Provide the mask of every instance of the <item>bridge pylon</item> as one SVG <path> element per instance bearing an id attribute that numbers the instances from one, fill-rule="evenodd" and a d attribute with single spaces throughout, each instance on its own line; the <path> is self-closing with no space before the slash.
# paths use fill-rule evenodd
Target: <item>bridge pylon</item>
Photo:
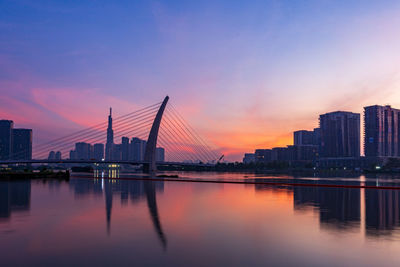
<path id="1" fill-rule="evenodd" d="M 166 106 L 170 96 L 166 96 L 163 101 L 157 113 L 152 125 L 147 142 L 146 147 L 144 158 L 143 171 L 145 173 L 154 173 L 157 171 L 156 160 L 156 151 L 158 134 L 163 114 Z"/>

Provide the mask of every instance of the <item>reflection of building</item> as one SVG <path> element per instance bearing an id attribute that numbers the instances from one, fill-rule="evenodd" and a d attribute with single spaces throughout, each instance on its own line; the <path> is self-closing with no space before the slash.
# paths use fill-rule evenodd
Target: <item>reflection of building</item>
<path id="1" fill-rule="evenodd" d="M 395 228 L 400 226 L 400 191 L 396 190 L 386 190 L 366 189 L 365 192 L 366 222 L 367 234 L 375 235 L 384 233 L 388 233 Z"/>
<path id="2" fill-rule="evenodd" d="M 30 181 L 14 181 L 12 182 L 0 182 L 0 218 L 9 218 L 12 212 L 19 211 L 26 211 L 30 209 L 30 205 L 31 185 Z"/>
<path id="3" fill-rule="evenodd" d="M 321 157 L 360 157 L 360 114 L 356 113 L 337 111 L 320 115 L 321 143 Z"/>
<path id="4" fill-rule="evenodd" d="M 389 156 L 396 157 L 400 156 L 399 149 L 400 142 L 399 138 L 400 130 L 400 126 L 399 122 L 400 116 L 400 110 L 392 108 L 389 106 L 381 106 L 376 105 L 372 106 L 364 107 L 364 122 L 365 126 L 364 145 L 365 155 L 368 157 L 376 157 Z"/>
<path id="5" fill-rule="evenodd" d="M 142 181 L 127 180 L 119 179 L 115 180 L 104 179 L 104 182 L 108 180 L 113 183 L 110 183 L 113 194 L 119 195 L 122 203 L 126 203 L 129 199 L 134 202 L 145 196 L 144 186 Z M 103 182 L 103 187 L 100 179 L 96 179 L 94 183 L 92 180 L 84 179 L 71 179 L 69 183 L 70 187 L 74 190 L 74 193 L 78 196 L 82 196 L 95 193 L 98 194 L 102 194 L 104 189 L 104 184 Z M 163 181 L 155 183 L 157 191 L 163 191 L 164 185 Z M 101 173 L 98 174 L 101 175 Z"/>
<path id="6" fill-rule="evenodd" d="M 111 228 L 111 221 L 112 203 L 113 197 L 112 184 L 112 180 L 108 179 L 107 178 L 104 182 L 105 203 L 106 207 L 106 217 L 107 229 L 107 233 L 110 234 Z"/>
<path id="7" fill-rule="evenodd" d="M 295 186 L 293 189 L 294 195 L 294 209 L 300 209 L 304 206 L 310 206 L 319 208 L 320 219 L 321 223 L 325 223 L 340 228 L 350 226 L 360 222 L 360 189 L 336 188 L 312 187 Z"/>
<path id="8" fill-rule="evenodd" d="M 157 207 L 156 198 L 156 192 L 160 191 L 164 192 L 164 182 L 140 181 L 117 179 L 116 180 L 110 179 L 97 179 L 93 180 L 85 179 L 71 179 L 69 183 L 70 186 L 78 197 L 84 196 L 90 194 L 103 195 L 104 191 L 106 214 L 107 231 L 110 235 L 111 229 L 111 223 L 113 200 L 114 195 L 120 196 L 122 205 L 127 204 L 128 200 L 132 202 L 136 202 L 144 198 L 146 198 L 152 221 L 156 231 L 163 246 L 165 249 L 166 243 L 166 238 L 162 229 Z"/>
<path id="9" fill-rule="evenodd" d="M 255 184 L 256 191 L 265 190 L 285 190 L 289 192 L 293 190 L 294 209 L 300 211 L 308 207 L 315 207 L 318 213 L 321 225 L 332 226 L 339 228 L 346 228 L 361 227 L 361 201 L 365 201 L 365 220 L 366 234 L 375 236 L 385 234 L 390 234 L 394 231 L 400 229 L 400 191 L 387 189 L 368 189 L 331 187 L 311 186 L 295 186 L 291 187 L 275 186 L 263 184 Z M 320 183 L 335 184 L 334 181 L 310 181 L 304 180 L 300 183 L 311 183 L 316 184 Z M 364 199 L 361 199 L 361 190 L 365 190 Z M 275 178 L 275 182 L 280 181 L 284 183 L 288 181 L 285 179 L 279 180 Z M 359 183 L 352 183 L 349 181 L 345 184 L 354 185 Z M 335 182 L 337 183 L 343 185 L 343 182 Z"/>

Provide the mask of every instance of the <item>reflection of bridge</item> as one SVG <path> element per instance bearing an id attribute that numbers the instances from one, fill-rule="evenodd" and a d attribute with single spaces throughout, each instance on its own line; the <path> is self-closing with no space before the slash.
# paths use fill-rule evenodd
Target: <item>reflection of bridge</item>
<path id="1" fill-rule="evenodd" d="M 112 119 L 110 113 L 107 129 L 107 142 L 106 146 L 105 157 L 93 159 L 87 156 L 75 159 L 70 156 L 70 159 L 45 159 L 47 154 L 51 150 L 59 150 L 63 155 L 67 154 L 73 143 L 78 144 L 103 143 L 105 124 L 99 124 L 38 146 L 34 151 L 35 155 L 35 159 L 21 159 L 18 155 L 21 151 L 17 152 L 11 157 L 17 160 L 10 160 L 0 161 L 0 164 L 118 164 L 143 165 L 143 171 L 147 173 L 152 173 L 157 170 L 156 165 L 173 166 L 213 166 L 218 157 L 215 151 L 209 147 L 207 143 L 196 133 L 170 104 L 167 106 L 169 99 L 167 95 L 162 102 L 119 117 L 114 120 L 117 134 L 115 137 L 122 137 L 122 142 L 120 146 L 125 145 L 121 150 L 118 158 L 110 158 L 109 137 L 112 141 L 111 146 L 114 146 L 114 131 L 112 127 Z M 146 144 L 141 158 L 128 158 L 126 150 L 129 149 L 129 140 L 126 136 L 133 136 L 140 140 L 148 138 Z M 167 161 L 157 159 L 157 144 L 159 144 L 165 149 L 167 156 Z"/>
<path id="2" fill-rule="evenodd" d="M 109 235 L 111 231 L 111 217 L 113 202 L 113 194 L 119 189 L 125 193 L 131 193 L 138 197 L 145 195 L 151 219 L 155 230 L 162 245 L 165 250 L 168 242 L 165 234 L 163 230 L 157 205 L 156 194 L 156 188 L 163 191 L 164 187 L 163 182 L 156 182 L 144 180 L 142 181 L 134 181 L 114 180 L 110 179 L 103 179 L 106 207 L 106 211 L 107 231 Z M 79 182 L 92 183 L 89 179 L 87 182 L 83 179 Z"/>

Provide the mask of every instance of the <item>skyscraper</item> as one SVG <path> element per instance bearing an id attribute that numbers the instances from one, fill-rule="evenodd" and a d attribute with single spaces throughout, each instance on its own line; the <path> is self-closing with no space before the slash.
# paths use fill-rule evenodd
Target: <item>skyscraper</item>
<path id="1" fill-rule="evenodd" d="M 360 157 L 360 114 L 349 112 L 337 111 L 320 115 L 321 143 L 321 157 Z"/>
<path id="2" fill-rule="evenodd" d="M 369 157 L 382 157 L 386 156 L 391 157 L 396 157 L 400 156 L 400 142 L 399 138 L 400 130 L 400 110 L 392 108 L 389 106 L 381 106 L 375 105 L 373 106 L 364 107 L 364 147 L 365 155 Z"/>
<path id="3" fill-rule="evenodd" d="M 62 155 L 61 151 L 57 151 L 55 154 L 55 159 L 57 160 L 61 160 L 62 159 Z"/>
<path id="4" fill-rule="evenodd" d="M 77 154 L 75 150 L 70 150 L 69 154 L 69 158 L 72 160 L 76 160 L 77 158 Z M 50 155 L 49 156 L 50 158 Z"/>
<path id="5" fill-rule="evenodd" d="M 130 150 L 130 160 L 138 161 L 142 161 L 144 158 L 145 150 L 147 142 L 136 137 L 135 137 L 131 139 Z"/>
<path id="6" fill-rule="evenodd" d="M 91 155 L 91 145 L 88 143 L 83 142 L 79 142 L 75 144 L 76 159 L 82 160 L 86 160 L 90 159 Z"/>
<path id="7" fill-rule="evenodd" d="M 121 142 L 121 159 L 124 160 L 129 160 L 129 152 L 130 148 L 129 139 L 128 137 L 122 137 Z"/>
<path id="8" fill-rule="evenodd" d="M 243 159 L 243 163 L 245 163 L 246 164 L 255 162 L 255 153 L 245 153 Z"/>
<path id="9" fill-rule="evenodd" d="M 272 161 L 272 150 L 270 149 L 256 149 L 254 155 L 255 153 L 255 162 L 262 163 L 268 162 Z"/>
<path id="10" fill-rule="evenodd" d="M 13 128 L 13 121 L 9 120 L 0 120 L 0 160 L 7 160 L 11 159 L 12 152 L 13 146 L 13 136 L 12 132 Z"/>
<path id="11" fill-rule="evenodd" d="M 94 159 L 99 160 L 105 159 L 104 158 L 104 144 L 100 143 L 96 143 L 98 144 L 94 144 L 93 153 L 93 155 Z"/>
<path id="12" fill-rule="evenodd" d="M 294 144 L 295 146 L 308 145 L 315 145 L 319 146 L 320 144 L 320 128 L 314 128 L 314 130 L 313 131 L 303 130 L 295 131 L 293 135 L 294 139 L 293 138 Z"/>
<path id="13" fill-rule="evenodd" d="M 48 160 L 55 160 L 55 152 L 54 151 L 50 151 L 48 156 Z"/>
<path id="14" fill-rule="evenodd" d="M 301 130 L 294 132 L 294 145 L 298 146 L 299 145 L 313 145 L 314 133 L 313 131 Z"/>
<path id="15" fill-rule="evenodd" d="M 105 156 L 106 160 L 112 160 L 113 158 L 113 153 L 114 139 L 114 135 L 112 125 L 112 108 L 110 108 L 110 113 L 108 117 L 108 121 L 107 136 L 105 152 Z"/>
<path id="16" fill-rule="evenodd" d="M 18 160 L 28 160 L 32 159 L 32 130 L 30 129 L 13 129 L 12 134 L 13 132 L 13 149 L 12 158 Z"/>
<path id="17" fill-rule="evenodd" d="M 122 160 L 122 144 L 114 144 L 113 147 L 113 153 L 112 160 Z"/>

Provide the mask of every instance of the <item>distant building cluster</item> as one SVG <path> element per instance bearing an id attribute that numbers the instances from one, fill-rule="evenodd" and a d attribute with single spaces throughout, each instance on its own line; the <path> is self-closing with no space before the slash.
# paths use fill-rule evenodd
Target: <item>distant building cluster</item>
<path id="1" fill-rule="evenodd" d="M 127 137 L 121 137 L 121 144 L 114 144 L 114 134 L 112 126 L 112 117 L 111 110 L 108 118 L 107 139 L 106 144 L 100 143 L 92 144 L 85 142 L 79 142 L 75 143 L 75 147 L 69 153 L 69 159 L 74 160 L 100 160 L 143 161 L 146 148 L 146 141 L 136 137 L 130 139 Z M 0 160 L 28 160 L 32 159 L 32 129 L 24 129 L 14 128 L 14 124 L 12 120 L 0 120 Z M 156 147 L 156 161 L 161 162 L 165 162 L 165 149 L 161 147 Z M 59 160 L 63 159 L 62 151 L 50 151 L 48 155 L 48 160 Z"/>
<path id="2" fill-rule="evenodd" d="M 0 120 L 0 160 L 28 160 L 32 159 L 32 129 L 28 129 L 14 128 L 14 122 L 11 120 Z"/>
<path id="3" fill-rule="evenodd" d="M 69 154 L 69 158 L 73 160 L 111 160 L 134 161 L 143 161 L 146 147 L 146 141 L 135 137 L 130 140 L 128 137 L 121 137 L 121 144 L 116 144 L 108 145 L 109 148 L 106 152 L 104 144 L 100 143 L 92 144 L 84 142 L 79 142 L 75 144 L 75 149 L 71 150 Z M 159 146 L 156 150 L 156 160 L 160 162 L 165 161 L 165 149 Z M 57 158 L 50 158 L 50 156 L 55 156 L 60 152 L 55 153 L 52 150 L 49 155 L 49 159 L 59 159 Z"/>
<path id="4" fill-rule="evenodd" d="M 284 161 L 288 162 L 301 161 L 310 161 L 315 160 L 318 156 L 320 148 L 321 132 L 319 127 L 311 131 L 303 130 L 295 131 L 293 135 L 294 145 L 290 145 L 286 147 L 275 147 L 271 149 L 256 149 L 254 153 L 246 153 L 243 159 L 243 163 L 249 163 L 253 162 L 262 163 L 267 163 L 275 161 Z"/>
<path id="5" fill-rule="evenodd" d="M 343 167 L 358 168 L 365 167 L 368 165 L 382 163 L 390 157 L 400 157 L 400 110 L 395 109 L 388 105 L 384 106 L 375 105 L 364 107 L 364 149 L 365 157 L 360 157 L 360 114 L 351 112 L 339 111 L 319 115 L 319 128 L 315 128 L 313 131 L 301 130 L 293 132 L 293 144 L 286 147 L 277 147 L 270 149 L 256 149 L 254 153 L 245 153 L 243 160 L 244 163 L 266 163 L 276 161 L 287 162 L 291 164 L 308 163 L 312 163 L 318 167 L 335 167 L 339 168 Z"/>
<path id="6" fill-rule="evenodd" d="M 68 157 L 73 160 L 111 160 L 134 161 L 143 161 L 146 148 L 146 141 L 136 137 L 130 139 L 127 137 L 121 137 L 121 144 L 114 144 L 114 134 L 112 124 L 112 111 L 110 108 L 110 113 L 108 118 L 107 139 L 105 145 L 101 143 L 92 144 L 84 142 L 79 142 L 75 144 L 75 149 L 71 150 Z M 156 161 L 161 162 L 165 161 L 165 152 L 164 148 L 158 147 L 156 150 Z M 50 157 L 54 151 L 51 151 L 49 155 L 49 160 Z"/>

